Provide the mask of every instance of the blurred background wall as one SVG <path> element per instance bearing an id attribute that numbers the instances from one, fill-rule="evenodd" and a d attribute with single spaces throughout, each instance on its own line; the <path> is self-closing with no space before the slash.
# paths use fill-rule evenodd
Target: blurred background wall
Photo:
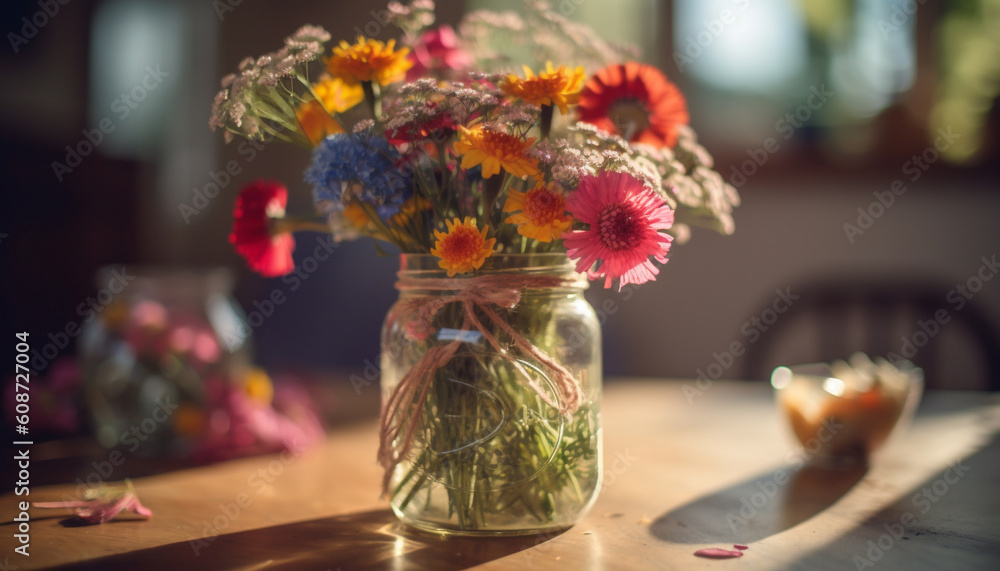
<path id="1" fill-rule="evenodd" d="M 930 363 L 933 345 L 936 387 L 983 388 L 991 382 L 991 362 L 999 358 L 1000 285 L 991 262 L 1000 247 L 1000 207 L 997 92 L 1000 85 L 1000 5 L 990 0 L 943 2 L 904 0 L 553 0 L 554 8 L 614 39 L 637 44 L 687 94 L 693 125 L 715 157 L 717 168 L 743 195 L 733 237 L 695 230 L 691 243 L 678 246 L 657 281 L 623 295 L 592 289 L 588 295 L 603 317 L 607 375 L 762 379 L 777 364 L 845 356 L 853 349 L 902 353 L 939 307 L 949 315 L 914 360 Z M 271 51 L 303 22 L 324 25 L 336 39 L 364 33 L 385 40 L 398 31 L 382 25 L 382 2 L 118 0 L 7 0 L 1 22 L 9 44 L 0 49 L 0 159 L 7 184 L 0 220 L 1 288 L 4 331 L 28 329 L 41 340 L 80 319 L 77 306 L 97 289 L 93 276 L 102 264 L 226 265 L 239 271 L 238 298 L 248 309 L 278 288 L 288 298 L 253 332 L 258 361 L 271 368 L 356 371 L 377 360 L 380 319 L 394 299 L 395 258 L 376 258 L 369 242 L 343 244 L 302 281 L 266 280 L 249 273 L 227 243 L 233 199 L 242 185 L 260 176 L 286 181 L 293 192 L 289 211 L 310 209 L 300 178 L 309 158 L 294 147 L 224 143 L 206 124 L 218 80 L 244 57 Z M 517 9 L 518 1 L 440 0 L 439 21 L 456 24 L 467 8 Z M 299 238 L 298 260 L 313 252 L 313 238 Z M 949 291 L 959 285 L 970 288 L 968 295 Z"/>

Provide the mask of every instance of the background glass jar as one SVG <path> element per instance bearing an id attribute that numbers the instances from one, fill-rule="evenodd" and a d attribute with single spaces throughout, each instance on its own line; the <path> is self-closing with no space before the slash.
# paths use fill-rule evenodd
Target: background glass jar
<path id="1" fill-rule="evenodd" d="M 125 275 L 124 286 L 87 326 L 81 336 L 79 348 L 87 409 L 94 434 L 108 448 L 123 445 L 131 452 L 146 455 L 183 455 L 189 452 L 202 428 L 206 382 L 222 383 L 244 373 L 249 365 L 251 353 L 244 333 L 242 311 L 231 297 L 233 282 L 231 273 L 227 269 L 187 270 L 148 267 L 138 268 L 106 267 L 98 273 L 97 283 L 103 288 L 112 282 L 113 272 Z"/>
<path id="2" fill-rule="evenodd" d="M 569 527 L 585 514 L 595 500 L 601 483 L 601 435 L 599 405 L 601 390 L 601 349 L 599 319 L 583 295 L 588 283 L 563 254 L 494 255 L 474 277 L 460 276 L 448 279 L 433 255 L 401 255 L 400 298 L 388 313 L 383 330 L 381 355 L 383 411 L 396 411 L 387 424 L 401 428 L 383 442 L 398 459 L 388 476 L 388 491 L 394 512 L 406 523 L 434 532 L 468 534 L 524 534 Z M 567 412 L 565 396 L 549 358 L 571 376 L 581 395 L 579 406 Z M 517 305 L 505 308 L 512 294 Z"/>

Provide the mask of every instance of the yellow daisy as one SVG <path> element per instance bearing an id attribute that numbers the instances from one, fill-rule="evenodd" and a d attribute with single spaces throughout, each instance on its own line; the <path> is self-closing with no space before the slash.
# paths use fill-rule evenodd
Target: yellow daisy
<path id="1" fill-rule="evenodd" d="M 475 220 L 470 217 L 465 217 L 463 221 L 458 218 L 446 221 L 447 231 L 443 233 L 434 229 L 435 245 L 431 250 L 431 254 L 440 258 L 439 266 L 447 271 L 448 278 L 458 273 L 467 273 L 480 268 L 484 263 L 486 258 L 492 255 L 496 239 L 492 238 L 487 239 L 488 225 L 478 231 Z"/>
<path id="2" fill-rule="evenodd" d="M 527 156 L 526 152 L 536 139 L 532 138 L 525 140 L 519 137 L 498 131 L 485 129 L 481 126 L 470 129 L 459 126 L 460 139 L 454 145 L 457 152 L 464 155 L 461 166 L 464 170 L 482 164 L 482 178 L 489 178 L 500 172 L 501 168 L 520 179 L 538 173 L 537 160 Z"/>
<path id="3" fill-rule="evenodd" d="M 311 86 L 317 98 L 299 105 L 296 111 L 296 116 L 303 132 L 313 145 L 318 145 L 327 135 L 344 132 L 332 115 L 344 112 L 356 105 L 364 99 L 363 89 L 359 85 L 349 86 L 340 78 L 327 78 Z"/>
<path id="4" fill-rule="evenodd" d="M 543 242 L 548 242 L 562 237 L 572 224 L 572 216 L 566 212 L 566 197 L 556 183 L 546 185 L 539 183 L 535 188 L 525 193 L 510 189 L 503 210 L 516 213 L 506 218 L 505 222 L 519 225 L 516 231 L 523 236 Z"/>
<path id="5" fill-rule="evenodd" d="M 396 227 L 401 228 L 405 228 L 412 220 L 417 213 L 433 209 L 433 204 L 416 193 L 402 203 L 399 211 L 390 218 L 390 223 Z"/>
<path id="6" fill-rule="evenodd" d="M 536 77 L 528 66 L 524 66 L 525 78 L 521 79 L 512 74 L 502 81 L 500 87 L 505 94 L 535 105 L 548 105 L 558 107 L 563 114 L 567 114 L 569 105 L 574 105 L 578 102 L 585 79 L 585 70 L 580 66 L 571 71 L 564 66 L 554 69 L 551 62 L 547 62 L 545 71 L 540 72 Z"/>
<path id="7" fill-rule="evenodd" d="M 413 64 L 408 60 L 409 48 L 395 49 L 395 40 L 390 40 L 386 43 L 377 40 L 369 39 L 359 36 L 355 44 L 349 44 L 345 41 L 341 41 L 339 46 L 333 47 L 333 55 L 325 59 L 327 69 L 332 76 L 343 79 L 350 86 L 366 81 L 373 81 L 383 86 L 404 80 L 406 72 Z"/>

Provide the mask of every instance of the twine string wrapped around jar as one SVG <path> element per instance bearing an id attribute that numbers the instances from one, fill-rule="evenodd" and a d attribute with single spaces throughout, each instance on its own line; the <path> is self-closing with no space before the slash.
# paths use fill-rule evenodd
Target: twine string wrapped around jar
<path id="1" fill-rule="evenodd" d="M 564 415 L 572 415 L 580 406 L 583 396 L 580 381 L 562 364 L 529 341 L 506 321 L 494 308 L 515 309 L 520 302 L 522 290 L 529 288 L 554 288 L 570 285 L 572 281 L 558 276 L 504 274 L 488 275 L 459 279 L 409 279 L 401 274 L 395 287 L 401 291 L 422 290 L 455 291 L 453 295 L 430 298 L 418 298 L 410 301 L 417 316 L 417 326 L 426 330 L 432 328 L 431 321 L 445 305 L 456 303 L 463 305 L 463 331 L 473 326 L 497 353 L 517 370 L 541 399 Z M 378 460 L 383 469 L 383 495 L 388 494 L 393 469 L 412 451 L 415 432 L 435 373 L 448 362 L 465 341 L 460 338 L 449 343 L 430 347 L 408 371 L 394 388 L 382 408 Z M 508 335 L 512 344 L 524 354 L 549 371 L 557 394 L 554 401 L 522 363 L 503 347 L 487 325 L 495 326 Z M 486 324 L 476 315 L 477 311 L 485 316 Z M 409 418 L 404 414 L 411 409 Z"/>

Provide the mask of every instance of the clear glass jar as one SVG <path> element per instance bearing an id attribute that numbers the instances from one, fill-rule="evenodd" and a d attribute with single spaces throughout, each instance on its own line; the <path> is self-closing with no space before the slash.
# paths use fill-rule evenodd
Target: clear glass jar
<path id="1" fill-rule="evenodd" d="M 222 384 L 244 373 L 250 362 L 248 334 L 242 311 L 231 295 L 234 280 L 227 269 L 188 270 L 148 267 L 115 266 L 101 269 L 97 277 L 98 292 L 92 318 L 83 331 L 78 348 L 84 381 L 86 405 L 95 436 L 106 448 L 122 447 L 128 452 L 147 456 L 184 455 L 191 451 L 201 433 L 205 419 L 205 385 L 211 383 Z"/>
<path id="2" fill-rule="evenodd" d="M 398 427 L 383 439 L 383 448 L 391 456 L 386 485 L 392 508 L 403 522 L 432 532 L 474 535 L 518 535 L 567 528 L 584 515 L 596 499 L 602 479 L 602 438 L 599 407 L 601 391 L 601 348 L 599 320 L 583 294 L 588 282 L 563 254 L 493 255 L 474 276 L 447 278 L 432 255 L 401 255 L 400 297 L 388 313 L 383 328 L 381 365 L 383 424 Z M 484 280 L 508 280 L 502 288 L 493 283 L 469 297 L 470 284 L 485 284 Z M 567 385 L 575 385 L 577 399 L 567 398 Z"/>

